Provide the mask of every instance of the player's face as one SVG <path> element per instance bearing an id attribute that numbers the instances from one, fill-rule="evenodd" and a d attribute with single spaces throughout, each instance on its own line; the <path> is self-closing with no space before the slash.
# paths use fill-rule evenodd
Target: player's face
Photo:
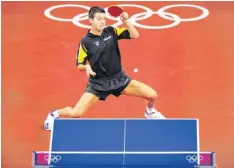
<path id="1" fill-rule="evenodd" d="M 93 28 L 98 29 L 96 30 L 102 31 L 104 29 L 106 22 L 106 14 L 104 13 L 96 13 L 94 16 L 94 18 L 90 20 Z"/>

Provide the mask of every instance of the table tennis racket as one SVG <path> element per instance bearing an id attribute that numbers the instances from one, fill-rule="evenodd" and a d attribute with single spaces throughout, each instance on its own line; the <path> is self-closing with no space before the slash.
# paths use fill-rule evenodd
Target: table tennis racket
<path id="1" fill-rule="evenodd" d="M 115 17 L 119 17 L 123 12 L 123 9 L 118 6 L 111 6 L 108 8 L 108 12 L 111 16 Z"/>

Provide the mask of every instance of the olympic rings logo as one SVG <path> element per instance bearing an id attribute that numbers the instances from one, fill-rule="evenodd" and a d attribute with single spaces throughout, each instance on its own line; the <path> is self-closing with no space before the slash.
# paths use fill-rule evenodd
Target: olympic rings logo
<path id="1" fill-rule="evenodd" d="M 205 18 L 209 15 L 209 11 L 205 8 L 197 5 L 187 4 L 181 4 L 169 5 L 162 7 L 158 10 L 157 11 L 153 11 L 149 8 L 141 5 L 131 4 L 119 4 L 118 6 L 122 7 L 126 7 L 142 9 L 146 11 L 144 12 L 138 13 L 133 15 L 129 18 L 134 26 L 141 28 L 150 29 L 162 29 L 171 28 L 175 26 L 176 26 L 182 22 L 190 22 L 200 20 Z M 88 10 L 91 8 L 89 6 L 77 4 L 64 4 L 62 5 L 58 5 L 47 8 L 44 12 L 44 15 L 50 19 L 57 21 L 66 22 L 71 22 L 75 25 L 82 28 L 90 28 L 90 25 L 86 25 L 82 23 L 81 22 L 85 20 L 88 20 L 88 12 L 78 14 L 72 18 L 69 19 L 57 17 L 51 14 L 52 11 L 57 9 L 60 8 L 66 8 L 73 7 Z M 191 18 L 182 18 L 179 16 L 175 14 L 165 11 L 171 8 L 175 8 L 177 7 L 185 7 L 194 8 L 198 9 L 202 11 L 202 14 L 199 16 Z M 156 26 L 146 25 L 138 23 L 138 21 L 144 20 L 154 15 L 155 14 L 159 15 L 162 18 L 173 22 L 171 24 L 165 25 Z M 107 17 L 108 19 L 116 21 L 117 22 L 111 26 L 117 27 L 121 25 L 122 21 L 118 18 L 113 17 L 109 15 L 108 16 L 108 11 L 107 13 Z M 106 6 L 105 10 L 106 12 L 108 8 Z"/>
<path id="2" fill-rule="evenodd" d="M 52 163 L 56 163 L 58 162 L 63 158 L 59 155 L 50 155 L 52 156 L 47 155 L 43 157 L 45 158 L 44 159 L 48 162 L 50 161 Z"/>
<path id="3" fill-rule="evenodd" d="M 198 162 L 198 158 L 197 155 L 191 155 L 193 156 L 188 155 L 187 157 L 186 155 L 186 160 L 190 162 L 191 163 L 197 163 Z M 200 161 L 203 160 L 203 156 L 200 156 L 199 160 L 200 158 Z"/>

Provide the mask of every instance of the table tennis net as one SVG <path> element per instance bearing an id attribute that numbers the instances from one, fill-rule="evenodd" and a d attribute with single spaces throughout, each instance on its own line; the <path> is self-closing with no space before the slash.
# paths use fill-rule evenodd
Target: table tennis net
<path id="1" fill-rule="evenodd" d="M 143 151 L 137 152 L 138 151 L 130 152 L 125 152 L 109 151 L 105 152 L 101 151 L 65 151 L 55 151 L 51 152 L 47 151 L 34 151 L 33 154 L 32 164 L 34 168 L 45 167 L 56 167 L 60 168 L 62 167 L 67 168 L 72 167 L 83 168 L 87 167 L 88 168 L 113 168 L 126 168 L 130 167 L 139 168 L 145 168 L 149 167 L 154 168 L 191 168 L 198 167 L 211 168 L 215 167 L 215 153 L 211 152 L 151 152 Z"/>

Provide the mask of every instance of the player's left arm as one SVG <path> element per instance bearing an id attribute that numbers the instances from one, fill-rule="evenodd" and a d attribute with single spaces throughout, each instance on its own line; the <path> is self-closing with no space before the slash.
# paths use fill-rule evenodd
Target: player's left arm
<path id="1" fill-rule="evenodd" d="M 123 23 L 129 32 L 130 33 L 130 37 L 134 39 L 137 39 L 139 37 L 139 33 L 138 32 L 131 22 L 129 18 L 129 17 L 128 13 L 124 12 L 123 13 L 120 17 L 120 18 L 123 22 Z"/>

